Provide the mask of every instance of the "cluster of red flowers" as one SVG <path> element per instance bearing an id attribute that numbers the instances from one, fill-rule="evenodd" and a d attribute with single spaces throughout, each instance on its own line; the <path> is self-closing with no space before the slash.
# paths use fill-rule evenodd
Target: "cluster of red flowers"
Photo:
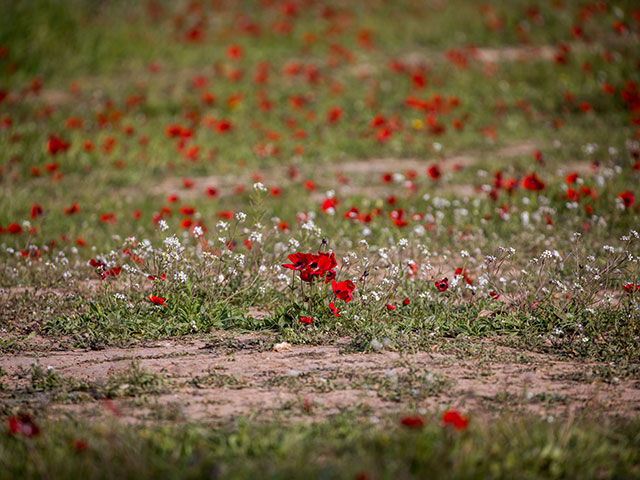
<path id="1" fill-rule="evenodd" d="M 442 414 L 441 421 L 443 427 L 449 426 L 459 431 L 463 431 L 467 428 L 469 421 L 468 417 L 459 413 L 456 409 L 449 409 Z M 414 415 L 416 416 L 411 416 L 403 417 L 400 422 L 404 426 L 413 429 L 422 429 L 426 424 L 425 419 L 421 416 Z"/>
<path id="2" fill-rule="evenodd" d="M 287 256 L 292 263 L 283 264 L 282 267 L 299 272 L 299 277 L 303 282 L 311 283 L 316 279 L 322 281 L 326 284 L 331 283 L 331 287 L 335 297 L 347 303 L 353 299 L 353 293 L 355 289 L 355 285 L 351 280 L 335 281 L 337 263 L 333 252 L 328 253 L 322 252 L 315 254 L 298 252 Z M 339 310 L 333 301 L 327 306 L 335 317 L 340 317 Z M 301 323 L 309 325 L 313 322 L 313 318 L 309 316 L 301 316 L 299 319 Z"/>
<path id="3" fill-rule="evenodd" d="M 624 290 L 631 294 L 640 290 L 640 284 L 630 283 L 622 285 L 622 286 Z"/>
<path id="4" fill-rule="evenodd" d="M 293 263 L 283 264 L 282 267 L 299 272 L 300 279 L 305 282 L 310 283 L 315 279 L 321 279 L 326 283 L 332 282 L 336 275 L 335 268 L 337 265 L 334 252 L 328 253 L 318 252 L 318 254 L 304 253 L 289 254 L 288 259 Z"/>
<path id="5" fill-rule="evenodd" d="M 115 277 L 119 275 L 123 268 L 119 266 L 115 266 L 111 268 L 107 268 L 107 263 L 91 258 L 89 262 L 89 265 L 95 268 L 100 278 L 104 280 L 107 276 Z"/>
<path id="6" fill-rule="evenodd" d="M 24 413 L 16 416 L 10 416 L 8 419 L 8 428 L 9 434 L 13 436 L 22 435 L 31 438 L 40 434 L 40 429 L 30 415 Z"/>

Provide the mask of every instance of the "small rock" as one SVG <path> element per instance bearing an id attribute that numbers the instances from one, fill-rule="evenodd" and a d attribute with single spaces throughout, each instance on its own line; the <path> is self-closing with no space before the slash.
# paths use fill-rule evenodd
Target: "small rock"
<path id="1" fill-rule="evenodd" d="M 282 342 L 274 345 L 273 350 L 273 351 L 278 352 L 279 352 L 291 349 L 291 344 L 287 342 Z"/>
<path id="2" fill-rule="evenodd" d="M 374 351 L 378 352 L 382 350 L 383 348 L 383 344 L 375 338 L 370 341 L 370 346 Z"/>

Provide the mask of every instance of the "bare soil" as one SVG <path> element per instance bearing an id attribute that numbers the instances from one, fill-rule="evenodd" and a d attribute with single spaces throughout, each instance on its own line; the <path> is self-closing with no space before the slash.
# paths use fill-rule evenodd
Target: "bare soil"
<path id="1" fill-rule="evenodd" d="M 447 408 L 451 405 L 482 416 L 491 416 L 506 410 L 556 416 L 590 413 L 627 416 L 637 414 L 640 409 L 640 381 L 633 379 L 614 379 L 607 383 L 591 375 L 598 363 L 566 360 L 549 355 L 526 352 L 477 341 L 463 352 L 435 345 L 432 352 L 405 354 L 389 351 L 378 353 L 345 353 L 346 341 L 323 346 L 286 345 L 274 351 L 274 338 L 258 336 L 218 333 L 207 339 L 164 341 L 140 345 L 136 348 L 108 348 L 98 351 L 76 350 L 44 353 L 26 352 L 0 359 L 0 366 L 4 371 L 4 392 L 0 394 L 0 404 L 12 405 L 29 400 L 55 413 L 88 416 L 112 415 L 115 408 L 90 398 L 78 403 L 58 403 L 45 396 L 28 395 L 25 389 L 27 380 L 18 378 L 18 372 L 37 362 L 44 368 L 50 367 L 63 376 L 91 382 L 100 382 L 129 368 L 135 360 L 141 369 L 159 374 L 165 379 L 166 389 L 162 393 L 113 401 L 119 416 L 132 421 L 150 418 L 226 419 L 250 416 L 281 415 L 314 418 L 349 409 L 367 415 Z"/>

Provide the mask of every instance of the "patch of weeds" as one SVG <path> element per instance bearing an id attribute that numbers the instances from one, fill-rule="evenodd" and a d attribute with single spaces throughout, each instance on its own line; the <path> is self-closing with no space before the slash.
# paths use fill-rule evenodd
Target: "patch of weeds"
<path id="1" fill-rule="evenodd" d="M 94 397 L 98 394 L 95 386 L 90 383 L 70 377 L 64 376 L 52 368 L 43 368 L 39 363 L 34 363 L 28 368 L 21 367 L 16 373 L 16 379 L 25 381 L 24 389 L 19 388 L 13 391 L 13 396 L 19 399 L 27 400 L 31 398 L 33 394 L 46 394 L 46 398 L 50 401 L 64 403 L 75 403 L 87 400 Z"/>
<path id="2" fill-rule="evenodd" d="M 263 352 L 269 350 L 270 343 L 266 342 L 264 338 L 255 338 L 245 339 L 229 337 L 225 337 L 221 338 L 217 337 L 215 338 L 211 338 L 202 349 L 219 351 L 220 350 L 230 353 L 241 351 Z"/>
<path id="3" fill-rule="evenodd" d="M 150 371 L 144 370 L 137 361 L 132 361 L 131 365 L 125 370 L 117 373 L 110 376 L 102 387 L 104 396 L 108 398 L 129 397 L 134 397 L 151 394 L 158 394 L 166 392 L 168 388 L 167 380 L 163 376 Z"/>
<path id="4" fill-rule="evenodd" d="M 453 384 L 453 380 L 443 375 L 425 371 L 421 371 L 411 368 L 405 372 L 401 371 L 399 372 L 395 369 L 387 371 L 384 375 L 367 374 L 357 375 L 353 375 L 351 382 L 353 388 L 361 389 L 376 390 L 379 398 L 386 401 L 401 402 L 411 401 L 418 402 L 429 397 L 437 396 Z"/>
<path id="5" fill-rule="evenodd" d="M 94 399 L 128 397 L 133 397 L 150 394 L 156 394 L 165 392 L 168 386 L 164 377 L 155 373 L 147 371 L 141 368 L 138 362 L 133 361 L 127 369 L 109 376 L 105 381 L 90 382 L 63 375 L 51 368 L 44 368 L 38 364 L 33 364 L 27 369 L 22 368 L 16 373 L 17 379 L 27 381 L 23 390 L 19 388 L 13 391 L 14 396 L 27 401 L 32 394 L 45 394 L 48 401 L 63 403 L 74 403 Z"/>
<path id="6" fill-rule="evenodd" d="M 320 376 L 315 373 L 302 373 L 292 369 L 287 375 L 277 375 L 271 376 L 261 384 L 266 388 L 277 387 L 282 387 L 294 391 L 301 388 L 306 388 L 318 393 L 323 393 L 335 390 L 341 387 L 335 383 L 330 379 Z"/>
<path id="7" fill-rule="evenodd" d="M 182 336 L 195 333 L 205 333 L 225 326 L 225 321 L 237 315 L 237 311 L 225 304 L 214 301 L 205 296 L 199 295 L 189 296 L 185 294 L 175 299 L 170 308 L 156 308 L 146 304 L 142 298 L 136 306 L 121 304 L 106 295 L 90 300 L 83 310 L 68 315 L 52 317 L 45 320 L 42 326 L 42 332 L 48 335 L 72 335 L 76 345 L 88 348 L 100 348 L 106 345 L 128 345 L 138 340 L 152 340 L 170 337 Z"/>
<path id="8" fill-rule="evenodd" d="M 240 389 L 244 388 L 247 384 L 246 380 L 237 378 L 236 376 L 219 373 L 214 371 L 209 371 L 208 374 L 200 376 L 196 376 L 191 379 L 188 384 L 197 388 L 223 388 Z"/>
<path id="9" fill-rule="evenodd" d="M 183 405 L 177 402 L 155 402 L 147 404 L 147 407 L 150 411 L 146 418 L 149 420 L 172 422 L 180 422 L 186 419 Z"/>

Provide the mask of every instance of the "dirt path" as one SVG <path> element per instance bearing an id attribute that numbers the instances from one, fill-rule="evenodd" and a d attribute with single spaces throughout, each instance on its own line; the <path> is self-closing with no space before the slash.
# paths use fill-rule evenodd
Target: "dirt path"
<path id="1" fill-rule="evenodd" d="M 70 351 L 41 354 L 21 354 L 0 359 L 0 365 L 5 373 L 0 403 L 15 407 L 28 405 L 49 408 L 55 412 L 71 412 L 85 416 L 107 415 L 110 410 L 94 398 L 51 396 L 47 392 L 27 393 L 30 377 L 20 374 L 36 361 L 43 369 L 51 368 L 63 377 L 96 384 L 100 384 L 131 369 L 132 362 L 137 362 L 139 371 L 152 372 L 162 378 L 163 386 L 158 392 L 114 400 L 120 415 L 132 419 L 153 418 L 226 419 L 250 415 L 321 416 L 350 409 L 368 415 L 442 408 L 453 406 L 479 414 L 490 414 L 507 410 L 526 411 L 544 415 L 560 416 L 586 411 L 630 416 L 640 411 L 640 381 L 628 379 L 605 383 L 590 374 L 597 364 L 565 361 L 546 355 L 519 352 L 509 348 L 478 345 L 474 354 L 461 354 L 449 350 L 406 354 L 387 352 L 374 354 L 344 353 L 346 344 L 315 346 L 291 346 L 274 352 L 272 338 L 244 335 L 228 336 L 221 334 L 208 340 L 164 341 L 129 349 L 110 348 L 99 351 Z M 131 386 L 127 383 L 118 387 L 125 390 Z"/>

